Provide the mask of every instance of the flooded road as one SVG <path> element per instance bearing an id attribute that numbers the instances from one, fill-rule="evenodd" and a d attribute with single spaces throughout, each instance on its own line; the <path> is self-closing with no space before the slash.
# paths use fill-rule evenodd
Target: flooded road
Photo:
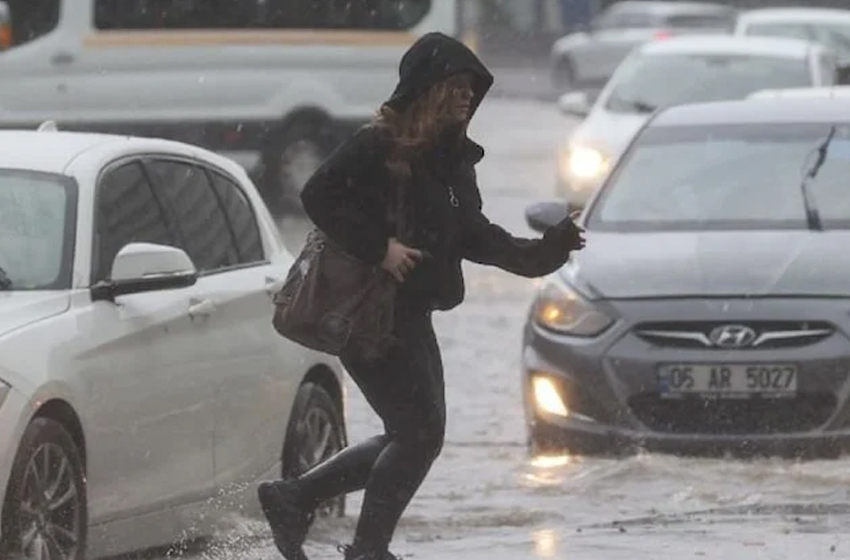
<path id="1" fill-rule="evenodd" d="M 850 558 L 850 460 L 802 462 L 775 460 L 745 461 L 679 458 L 645 455 L 622 460 L 552 457 L 532 461 L 527 453 L 519 381 L 520 332 L 535 283 L 496 270 L 467 264 L 468 299 L 459 309 L 434 316 L 446 368 L 448 419 L 446 447 L 399 526 L 393 550 L 406 558 L 513 560 L 539 558 L 579 560 L 655 560 L 701 558 L 729 560 Z M 553 195 L 554 147 L 573 125 L 548 105 L 494 99 L 481 107 L 471 132 L 489 151 L 478 172 L 487 215 L 516 234 L 535 236 L 524 224 L 523 209 L 527 204 Z M 240 521 L 238 527 L 203 549 L 183 555 L 188 558 L 211 560 L 278 560 L 278 555 L 262 522 Z M 351 495 L 346 518 L 320 521 L 311 533 L 307 549 L 311 560 L 341 558 L 335 546 L 350 541 L 362 495 Z M 380 424 L 355 388 L 349 386 L 348 417 L 352 443 L 380 432 Z M 288 222 L 282 228 L 294 246 L 303 231 L 302 225 Z"/>

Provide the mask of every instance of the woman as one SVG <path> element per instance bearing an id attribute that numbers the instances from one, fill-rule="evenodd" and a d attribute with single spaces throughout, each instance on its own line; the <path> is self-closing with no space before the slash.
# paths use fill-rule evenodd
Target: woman
<path id="1" fill-rule="evenodd" d="M 454 309 L 465 298 L 461 259 L 498 267 L 525 277 L 540 277 L 564 265 L 571 251 L 584 247 L 582 232 L 567 217 L 538 240 L 516 238 L 483 216 L 474 167 L 484 156 L 483 149 L 466 136 L 467 125 L 493 81 L 492 75 L 466 46 L 444 35 L 432 32 L 418 40 L 401 59 L 399 84 L 374 121 L 335 151 L 307 183 L 301 195 L 306 212 L 315 225 L 358 259 L 381 266 L 399 282 L 395 328 L 398 344 L 382 359 L 365 364 L 342 356 L 343 364 L 385 425 L 385 433 L 346 449 L 296 479 L 265 482 L 258 489 L 259 498 L 272 529 L 277 547 L 287 560 L 304 560 L 303 544 L 317 504 L 341 494 L 366 489 L 353 544 L 343 547 L 346 560 L 388 560 L 395 557 L 387 551 L 397 522 L 442 448 L 445 425 L 444 381 L 440 353 L 431 323 L 431 311 Z M 398 218 L 404 227 L 401 239 L 394 238 Z M 400 217 L 395 211 L 399 194 L 403 203 Z"/>

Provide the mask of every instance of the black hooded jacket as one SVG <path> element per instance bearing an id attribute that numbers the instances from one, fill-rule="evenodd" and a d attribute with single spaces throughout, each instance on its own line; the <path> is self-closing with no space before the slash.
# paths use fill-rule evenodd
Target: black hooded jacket
<path id="1" fill-rule="evenodd" d="M 524 277 L 540 277 L 555 271 L 566 262 L 574 235 L 569 219 L 548 230 L 541 239 L 516 238 L 482 214 L 482 200 L 476 181 L 475 166 L 484 156 L 484 148 L 465 137 L 462 143 L 442 146 L 420 156 L 411 164 L 412 178 L 403 188 L 403 232 L 399 240 L 430 255 L 411 272 L 399 290 L 407 305 L 443 310 L 451 309 L 463 301 L 465 292 L 461 263 L 462 259 L 497 267 Z M 386 132 L 377 126 L 367 125 L 334 151 L 305 185 L 301 197 L 306 212 L 315 225 L 350 254 L 370 264 L 380 265 L 387 251 L 388 238 L 397 236 L 392 216 L 399 184 L 385 164 L 393 146 Z M 440 33 L 429 33 L 420 38 L 406 53 L 400 62 L 398 86 L 387 102 L 395 110 L 402 110 L 434 84 L 458 72 L 465 71 L 474 76 L 471 118 L 493 83 L 493 77 L 472 51 L 460 42 Z"/>

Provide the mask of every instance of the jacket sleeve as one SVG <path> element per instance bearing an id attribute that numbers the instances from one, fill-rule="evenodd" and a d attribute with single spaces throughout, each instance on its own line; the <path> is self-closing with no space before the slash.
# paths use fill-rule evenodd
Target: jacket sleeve
<path id="1" fill-rule="evenodd" d="M 377 133 L 372 127 L 366 127 L 357 132 L 354 136 L 335 150 L 306 183 L 301 194 L 302 204 L 307 215 L 316 226 L 351 255 L 369 264 L 376 265 L 382 261 L 386 252 L 388 239 L 385 226 L 380 217 L 382 213 L 374 210 L 375 204 L 382 199 L 375 191 L 378 187 L 375 178 L 368 175 L 380 166 L 382 147 Z"/>
<path id="2" fill-rule="evenodd" d="M 534 239 L 515 237 L 502 227 L 491 222 L 482 211 L 483 204 L 473 173 L 471 185 L 475 200 L 469 207 L 464 220 L 462 240 L 462 257 L 478 264 L 491 265 L 520 276 L 532 278 L 541 277 L 556 271 L 569 259 L 570 253 L 568 244 L 571 236 L 569 232 L 556 226 L 549 228 L 541 238 Z"/>

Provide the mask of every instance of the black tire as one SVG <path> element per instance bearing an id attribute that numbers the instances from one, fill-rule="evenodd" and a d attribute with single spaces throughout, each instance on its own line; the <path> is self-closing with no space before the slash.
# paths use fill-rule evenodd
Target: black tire
<path id="1" fill-rule="evenodd" d="M 34 546 L 51 546 L 52 558 L 59 560 L 84 560 L 86 553 L 88 516 L 85 473 L 80 452 L 68 431 L 58 422 L 45 418 L 35 418 L 25 431 L 15 458 L 3 508 L 3 541 L 0 545 L 0 557 L 16 559 L 34 558 Z M 54 554 L 56 545 L 61 549 L 62 555 Z M 27 537 L 30 531 L 35 531 L 31 538 Z M 68 535 L 74 535 L 75 544 Z M 33 501 L 33 493 L 39 496 Z M 45 479 L 52 483 L 45 485 Z"/>
<path id="2" fill-rule="evenodd" d="M 281 458 L 282 466 L 282 479 L 292 478 L 299 475 L 343 449 L 347 444 L 345 426 L 341 410 L 338 405 L 322 386 L 307 381 L 299 389 L 294 402 Z M 316 511 L 317 517 L 341 517 L 345 516 L 346 496 L 342 495 L 319 506 Z M 327 426 L 331 431 L 326 448 L 317 450 L 315 438 L 318 426 Z"/>
<path id="3" fill-rule="evenodd" d="M 303 214 L 303 208 L 300 197 L 304 184 L 335 147 L 335 140 L 328 125 L 319 121 L 303 119 L 292 123 L 271 134 L 262 155 L 262 173 L 260 184 L 268 206 L 275 217 L 280 217 L 288 213 Z"/>

